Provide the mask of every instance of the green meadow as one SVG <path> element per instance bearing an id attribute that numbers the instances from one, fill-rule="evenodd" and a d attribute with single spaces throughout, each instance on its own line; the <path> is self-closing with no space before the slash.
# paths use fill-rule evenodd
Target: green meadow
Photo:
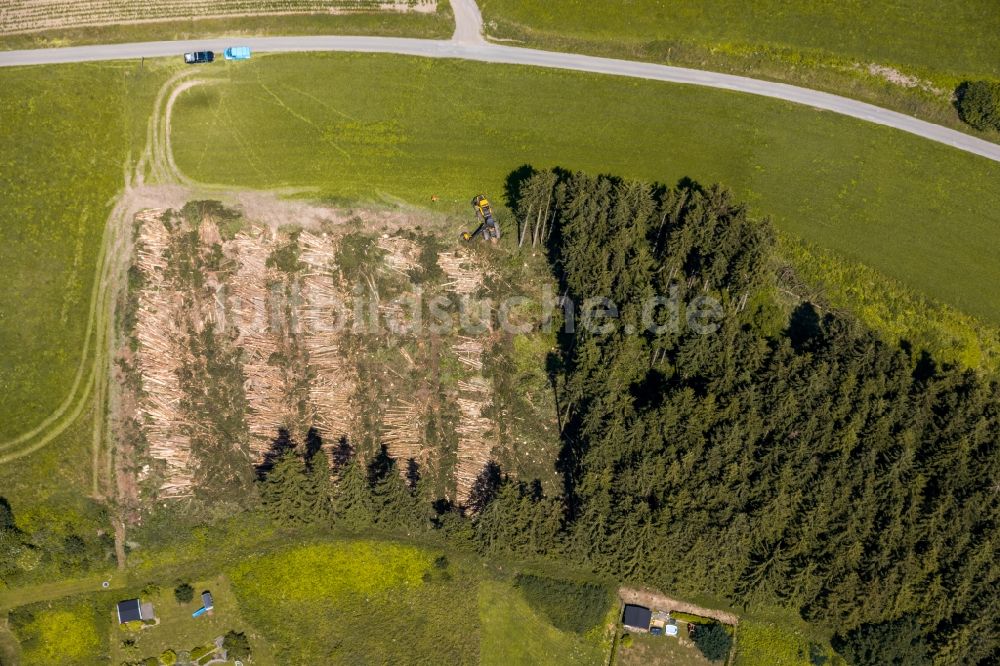
<path id="1" fill-rule="evenodd" d="M 81 359 L 84 335 L 88 322 L 97 255 L 112 198 L 122 186 L 125 165 L 131 145 L 127 119 L 128 71 L 127 67 L 76 65 L 49 69 L 43 78 L 36 67 L 0 70 L 0 106 L 4 120 L 0 129 L 0 185 L 4 204 L 0 210 L 0 259 L 5 269 L 5 287 L 0 293 L 0 346 L 5 350 L 0 360 L 0 439 L 5 439 L 31 427 L 60 403 Z"/>
<path id="2" fill-rule="evenodd" d="M 488 25 L 494 21 L 498 32 L 517 30 L 539 40 L 563 37 L 615 43 L 621 48 L 645 42 L 686 42 L 718 46 L 751 45 L 796 51 L 803 54 L 823 53 L 849 61 L 898 65 L 924 73 L 951 76 L 1000 76 L 1000 14 L 991 0 L 969 0 L 959 3 L 942 3 L 929 0 L 905 0 L 891 3 L 782 1 L 778 0 L 748 0 L 737 3 L 721 0 L 632 0 L 626 4 L 612 0 L 480 0 L 481 11 Z"/>
<path id="3" fill-rule="evenodd" d="M 227 69 L 219 81 L 191 89 L 179 98 L 174 117 L 173 143 L 178 165 L 188 176 L 203 182 L 266 188 L 305 185 L 332 199 L 404 200 L 421 204 L 461 210 L 473 191 L 501 196 L 507 174 L 525 163 L 540 168 L 558 166 L 673 183 L 682 178 L 727 184 L 751 205 L 753 214 L 772 216 L 779 229 L 873 269 L 925 295 L 993 323 L 1000 323 L 1000 291 L 990 288 L 1000 277 L 993 249 L 1000 246 L 1000 165 L 898 131 L 778 101 L 700 88 L 553 71 L 373 55 L 276 55 Z"/>
<path id="4" fill-rule="evenodd" d="M 227 572 L 244 615 L 266 638 L 283 663 L 368 663 L 599 664 L 606 661 L 610 644 L 603 624 L 583 633 L 557 628 L 523 596 L 508 578 L 489 572 L 477 558 L 418 546 L 371 540 L 337 540 L 305 545 L 242 561 Z M 575 601 L 570 595 L 550 600 L 572 611 Z M 609 597 L 605 610 L 613 613 Z"/>
<path id="5" fill-rule="evenodd" d="M 113 610 L 105 607 L 90 597 L 78 597 L 44 604 L 37 604 L 15 610 L 7 620 L 19 642 L 20 662 L 25 666 L 46 666 L 50 664 L 82 665 L 107 662 L 109 641 L 107 634 Z"/>
<path id="6" fill-rule="evenodd" d="M 922 0 L 885 3 L 754 0 L 731 2 L 724 0 L 632 0 L 624 3 L 611 0 L 480 0 L 488 36 L 518 45 L 670 64 L 786 82 L 859 99 L 963 131 L 976 133 L 959 119 L 950 99 L 954 90 L 962 80 L 999 77 L 1000 14 L 989 0 L 945 4 Z M 989 140 L 1000 141 L 1000 132 L 980 133 Z"/>
<path id="7" fill-rule="evenodd" d="M 5 287 L 0 293 L 0 475 L 0 494 L 13 504 L 20 527 L 28 532 L 46 528 L 58 535 L 76 528 L 107 528 L 99 506 L 90 497 L 99 491 L 95 480 L 94 447 L 94 424 L 104 419 L 93 410 L 93 364 L 101 317 L 95 306 L 102 242 L 107 218 L 124 183 L 125 170 L 142 149 L 153 98 L 170 69 L 156 63 L 108 63 L 39 68 L 0 68 L 0 193 L 0 260 L 4 267 Z M 23 464 L 13 458 L 49 434 L 56 436 Z M 35 436 L 19 438 L 41 426 Z"/>
<path id="8" fill-rule="evenodd" d="M 555 590 L 542 604 L 530 598 L 517 582 L 516 568 L 494 566 L 473 555 L 429 546 L 366 538 L 324 538 L 318 541 L 298 534 L 301 545 L 265 545 L 255 554 L 222 561 L 214 552 L 202 560 L 145 571 L 129 569 L 126 587 L 80 595 L 57 597 L 12 608 L 6 632 L 0 624 L 0 657 L 18 655 L 25 666 L 48 664 L 129 663 L 158 656 L 166 651 L 194 653 L 231 629 L 245 633 L 251 644 L 253 664 L 441 663 L 446 664 L 602 664 L 608 661 L 618 606 L 608 589 L 596 609 L 581 605 L 578 593 L 598 585 L 535 576 Z M 115 619 L 115 601 L 137 597 L 154 604 L 155 626 L 120 626 Z M 553 607 L 566 615 L 588 617 L 587 627 L 568 627 L 548 616 Z M 203 589 L 213 592 L 213 612 L 193 619 Z M 182 580 L 195 588 L 193 601 L 177 603 L 173 589 Z"/>
<path id="9" fill-rule="evenodd" d="M 549 623 L 541 612 L 530 604 L 519 590 L 504 582 L 484 581 L 479 585 L 478 599 L 480 620 L 482 624 L 480 662 L 486 666 L 503 666 L 509 664 L 543 664 L 547 665 L 598 664 L 605 660 L 611 644 L 604 635 L 604 626 L 598 626 L 596 630 L 584 635 L 560 629 Z"/>

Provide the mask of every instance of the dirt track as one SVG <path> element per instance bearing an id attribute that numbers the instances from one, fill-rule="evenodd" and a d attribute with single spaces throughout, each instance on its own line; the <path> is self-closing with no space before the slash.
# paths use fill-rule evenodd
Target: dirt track
<path id="1" fill-rule="evenodd" d="M 735 626 L 739 623 L 739 617 L 733 613 L 701 607 L 694 604 L 677 600 L 652 590 L 629 588 L 624 587 L 619 589 L 619 596 L 625 603 L 641 605 L 652 609 L 676 611 L 711 618 L 723 623 Z"/>

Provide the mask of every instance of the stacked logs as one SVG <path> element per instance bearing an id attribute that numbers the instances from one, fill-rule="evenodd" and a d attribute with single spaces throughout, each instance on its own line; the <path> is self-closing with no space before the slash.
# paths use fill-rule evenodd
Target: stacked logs
<path id="1" fill-rule="evenodd" d="M 387 253 L 384 258 L 386 267 L 404 276 L 408 276 L 411 271 L 419 266 L 418 260 L 419 250 L 417 243 L 409 239 L 398 236 L 393 236 L 383 233 L 377 242 L 378 247 Z"/>
<path id="2" fill-rule="evenodd" d="M 170 236 L 162 221 L 163 210 L 149 210 L 138 214 L 136 218 L 140 226 L 136 264 L 144 277 L 144 286 L 138 296 L 138 315 L 135 334 L 138 340 L 137 365 L 142 377 L 143 393 L 139 406 L 140 421 L 144 423 L 150 456 L 164 463 L 164 478 L 159 495 L 164 498 L 188 497 L 192 495 L 191 442 L 183 427 L 189 426 L 180 407 L 185 395 L 177 376 L 186 350 L 183 344 L 183 295 L 170 288 L 165 279 L 166 263 L 165 255 Z"/>
<path id="3" fill-rule="evenodd" d="M 316 425 L 330 442 L 350 434 L 351 412 L 350 401 L 355 385 L 354 373 L 345 360 L 339 342 L 347 322 L 347 299 L 334 281 L 332 270 L 336 254 L 336 241 L 326 235 L 318 236 L 304 230 L 299 237 L 301 251 L 300 260 L 307 265 L 302 282 L 302 307 L 300 315 L 304 343 L 313 377 L 309 390 L 309 402 L 314 414 Z"/>
<path id="4" fill-rule="evenodd" d="M 389 454 L 399 462 L 398 466 L 401 473 L 406 469 L 406 461 L 413 459 L 422 467 L 428 465 L 429 455 L 424 440 L 424 435 L 426 407 L 414 401 L 400 399 L 387 408 L 382 419 L 384 429 L 382 440 L 387 447 Z"/>
<path id="5" fill-rule="evenodd" d="M 494 434 L 492 422 L 483 415 L 483 411 L 492 401 L 492 390 L 487 380 L 480 376 L 475 376 L 467 380 L 459 381 L 457 402 L 461 416 L 459 423 L 456 429 L 458 436 L 458 452 L 455 472 L 458 499 L 461 503 L 468 499 L 471 488 L 477 477 L 492 457 Z"/>
<path id="6" fill-rule="evenodd" d="M 259 228 L 239 232 L 231 245 L 237 252 L 238 268 L 231 290 L 233 319 L 239 331 L 237 344 L 243 348 L 244 369 L 246 380 L 244 387 L 249 411 L 247 421 L 251 437 L 250 448 L 256 462 L 262 460 L 279 429 L 285 426 L 287 413 L 285 382 L 282 368 L 272 360 L 280 350 L 278 337 L 272 329 L 273 310 L 267 285 L 278 279 L 276 272 L 265 265 L 274 244 L 267 231 Z"/>
<path id="7" fill-rule="evenodd" d="M 443 286 L 461 295 L 472 295 L 479 291 L 483 284 L 483 275 L 481 267 L 463 250 L 444 251 L 438 254 L 438 264 L 447 276 L 448 280 Z"/>

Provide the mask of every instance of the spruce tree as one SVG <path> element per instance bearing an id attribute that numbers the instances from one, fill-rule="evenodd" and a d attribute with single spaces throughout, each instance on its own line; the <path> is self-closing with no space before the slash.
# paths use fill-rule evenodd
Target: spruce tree
<path id="1" fill-rule="evenodd" d="M 356 458 L 344 467 L 342 475 L 335 491 L 332 504 L 335 521 L 350 530 L 359 531 L 373 524 L 375 517 L 371 487 L 364 467 Z"/>
<path id="2" fill-rule="evenodd" d="M 310 491 L 309 495 L 310 505 L 309 510 L 312 522 L 319 524 L 329 524 L 333 516 L 333 508 L 332 504 L 334 492 L 334 488 L 331 479 L 331 468 L 328 456 L 321 448 L 313 452 L 306 465 Z"/>
<path id="3" fill-rule="evenodd" d="M 314 487 L 306 473 L 305 464 L 294 449 L 286 449 L 275 462 L 273 467 L 260 484 L 261 499 L 265 512 L 279 525 L 298 525 L 311 522 L 315 499 Z"/>

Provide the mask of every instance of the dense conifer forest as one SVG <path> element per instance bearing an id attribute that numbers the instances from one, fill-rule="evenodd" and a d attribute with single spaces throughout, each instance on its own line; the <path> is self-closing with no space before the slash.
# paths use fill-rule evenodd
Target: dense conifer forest
<path id="1" fill-rule="evenodd" d="M 1000 495 L 1000 393 L 996 381 L 912 357 L 846 318 L 827 315 L 804 303 L 786 319 L 773 304 L 772 236 L 766 222 L 753 222 L 726 189 L 684 183 L 673 189 L 580 174 L 541 173 L 522 183 L 517 191 L 519 216 L 536 224 L 539 208 L 548 220 L 551 263 L 566 295 L 576 301 L 607 295 L 621 310 L 616 330 L 599 334 L 580 328 L 564 340 L 564 456 L 566 524 L 558 547 L 565 555 L 616 576 L 642 580 L 665 588 L 723 595 L 743 605 L 782 603 L 838 631 L 839 649 L 859 663 L 920 663 L 935 656 L 951 663 L 1000 662 L 1000 567 L 996 560 Z M 653 334 L 641 322 L 640 304 L 674 289 L 681 304 L 707 295 L 722 304 L 716 332 L 708 334 L 685 325 L 685 317 Z M 481 534 L 484 544 L 496 542 L 522 547 L 508 518 L 493 521 L 506 535 Z M 480 532 L 495 509 L 491 505 L 480 519 Z M 507 510 L 519 516 L 524 511 L 513 501 Z"/>

